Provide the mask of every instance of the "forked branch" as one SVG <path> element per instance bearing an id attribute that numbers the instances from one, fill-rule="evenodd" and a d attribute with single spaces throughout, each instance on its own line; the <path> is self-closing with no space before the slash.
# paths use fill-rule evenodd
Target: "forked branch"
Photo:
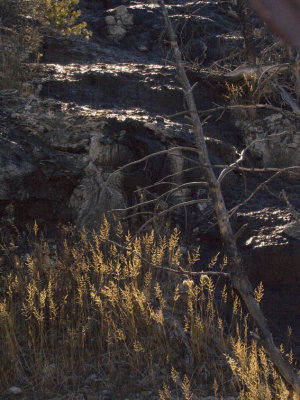
<path id="1" fill-rule="evenodd" d="M 172 25 L 165 5 L 164 0 L 158 0 L 160 6 L 162 10 L 163 15 L 172 50 L 174 54 L 175 61 L 178 77 L 182 87 L 193 128 L 197 148 L 199 152 L 199 159 L 200 163 L 208 166 L 203 172 L 208 183 L 210 195 L 213 206 L 217 219 L 221 236 L 223 241 L 225 250 L 228 256 L 228 263 L 231 281 L 234 288 L 239 292 L 256 324 L 260 331 L 263 345 L 269 354 L 271 359 L 281 375 L 287 383 L 291 385 L 295 392 L 300 396 L 300 378 L 292 367 L 282 355 L 274 343 L 272 335 L 267 322 L 253 293 L 253 290 L 244 270 L 241 256 L 238 251 L 235 238 L 230 224 L 228 212 L 226 208 L 219 182 L 215 175 L 209 159 L 204 137 L 203 128 L 197 109 L 189 80 L 188 80 L 180 50 L 177 42 L 177 38 Z"/>

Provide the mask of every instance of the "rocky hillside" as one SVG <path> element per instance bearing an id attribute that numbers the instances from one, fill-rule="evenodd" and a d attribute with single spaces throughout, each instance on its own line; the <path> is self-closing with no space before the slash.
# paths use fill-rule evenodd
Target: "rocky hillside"
<path id="1" fill-rule="evenodd" d="M 151 1 L 81 1 L 82 16 L 94 34 L 88 42 L 80 38 L 52 38 L 45 41 L 41 65 L 31 65 L 35 70 L 28 94 L 13 89 L 0 91 L 0 212 L 2 237 L 11 234 L 12 225 L 22 231 L 35 221 L 51 235 L 57 225 L 70 223 L 89 231 L 99 226 L 105 212 L 134 206 L 139 202 L 159 198 L 167 186 L 154 184 L 173 174 L 177 174 L 169 179 L 167 189 L 183 183 L 201 181 L 201 167 L 197 166 L 193 153 L 180 150 L 165 154 L 118 171 L 121 166 L 158 151 L 163 151 L 176 146 L 195 147 L 188 121 L 182 113 L 185 109 L 182 92 L 178 84 L 159 7 Z M 234 230 L 246 226 L 239 238 L 239 244 L 244 254 L 250 277 L 256 282 L 264 281 L 266 294 L 265 307 L 280 338 L 281 326 L 291 325 L 299 333 L 299 289 L 300 229 L 294 221 L 293 212 L 279 194 L 284 189 L 293 208 L 300 210 L 300 175 L 288 173 L 280 175 L 261 188 L 249 201 L 245 201 L 260 183 L 271 177 L 271 172 L 256 173 L 251 172 L 233 172 L 228 174 L 222 185 L 228 209 L 243 203 L 232 218 Z M 244 74 L 231 74 L 243 61 L 243 39 L 240 33 L 240 20 L 233 6 L 221 1 L 195 2 L 170 1 L 169 8 L 184 54 L 191 83 L 197 83 L 194 92 L 199 110 L 206 110 L 237 101 L 235 88 L 246 87 Z M 251 110 L 204 112 L 206 139 L 212 162 L 217 165 L 230 164 L 236 160 L 240 151 L 253 140 L 262 139 L 247 154 L 244 167 L 284 167 L 299 164 L 299 117 L 281 98 L 273 107 Z M 150 208 L 145 206 L 136 208 L 140 214 L 131 218 L 131 211 L 115 213 L 134 228 L 144 221 L 142 212 L 158 213 L 183 201 L 202 199 L 202 203 L 184 208 L 177 208 L 156 222 L 156 229 L 164 232 L 165 227 L 178 225 L 189 246 L 203 245 L 204 259 L 221 247 L 206 187 L 193 184 L 184 190 L 175 191 Z M 267 103 L 270 93 L 261 94 L 260 102 Z M 295 352 L 300 352 L 299 334 Z M 260 76 L 261 82 L 268 73 L 264 70 Z M 265 137 L 286 132 L 272 139 Z"/>

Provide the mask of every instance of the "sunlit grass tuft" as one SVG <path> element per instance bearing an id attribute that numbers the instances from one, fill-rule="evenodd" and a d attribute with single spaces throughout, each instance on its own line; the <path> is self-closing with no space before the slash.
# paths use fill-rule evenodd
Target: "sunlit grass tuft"
<path id="1" fill-rule="evenodd" d="M 98 233 L 88 235 L 69 228 L 64 229 L 61 241 L 54 247 L 46 241 L 35 226 L 31 235 L 31 252 L 24 257 L 8 257 L 2 266 L 0 300 L 0 384 L 3 391 L 13 385 L 37 392 L 62 393 L 82 388 L 91 374 L 98 375 L 96 390 L 111 389 L 120 399 L 147 390 L 157 399 L 192 399 L 196 396 L 213 395 L 220 397 L 230 395 L 245 399 L 288 399 L 289 391 L 278 375 L 264 351 L 254 339 L 249 339 L 248 316 L 243 312 L 240 299 L 224 284 L 205 275 L 195 279 L 179 274 L 152 268 L 141 259 L 139 254 L 152 263 L 186 270 L 199 260 L 199 248 L 184 260 L 180 250 L 180 235 L 176 229 L 169 237 L 156 236 L 153 231 L 133 240 L 130 233 L 125 233 L 119 223 L 115 231 L 105 219 Z M 124 250 L 107 241 L 111 236 L 124 246 Z M 256 291 L 257 298 L 261 299 L 264 290 L 261 284 Z M 210 263 L 209 268 L 213 268 L 217 257 Z"/>

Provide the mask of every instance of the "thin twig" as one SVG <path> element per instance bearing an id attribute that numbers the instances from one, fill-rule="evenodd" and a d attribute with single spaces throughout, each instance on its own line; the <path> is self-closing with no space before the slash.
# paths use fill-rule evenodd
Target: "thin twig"
<path id="1" fill-rule="evenodd" d="M 150 266 L 156 269 L 159 269 L 168 272 L 185 275 L 192 276 L 202 276 L 200 275 L 218 276 L 229 277 L 229 273 L 224 272 L 220 271 L 188 271 L 183 269 L 179 269 L 177 270 L 172 268 L 154 264 L 138 253 L 130 248 L 122 245 L 110 239 L 104 238 L 100 236 L 98 236 L 100 240 L 111 244 L 121 249 L 129 252 L 136 256 L 144 262 Z"/>
<path id="2" fill-rule="evenodd" d="M 221 172 L 218 178 L 219 183 L 221 183 L 224 178 L 227 174 L 241 163 L 244 159 L 247 151 L 255 144 L 259 142 L 263 142 L 267 140 L 277 138 L 275 137 L 280 137 L 289 133 L 285 131 L 278 134 L 273 134 L 269 135 L 265 138 L 261 139 L 257 139 L 251 142 L 247 147 L 243 149 L 238 160 L 233 163 L 221 171 Z"/>
<path id="3" fill-rule="evenodd" d="M 192 200 L 184 202 L 179 203 L 172 206 L 167 209 L 160 212 L 156 214 L 151 218 L 144 223 L 138 230 L 134 236 L 135 237 L 136 237 L 152 222 L 157 218 L 162 216 L 168 213 L 177 208 L 196 204 L 201 203 L 206 203 L 210 202 L 210 199 L 195 199 L 197 200 Z"/>
<path id="4" fill-rule="evenodd" d="M 286 167 L 288 168 L 281 169 L 279 170 L 275 173 L 269 178 L 257 186 L 253 192 L 242 202 L 240 203 L 236 206 L 232 208 L 229 212 L 229 216 L 232 217 L 238 210 L 239 209 L 250 201 L 258 191 L 268 184 L 280 175 L 286 172 L 290 172 L 292 168 L 293 167 Z M 296 167 L 300 170 L 300 166 Z"/>
<path id="5" fill-rule="evenodd" d="M 165 181 L 166 179 L 173 178 L 186 172 L 190 172 L 201 168 L 199 164 L 197 167 L 193 167 L 185 169 L 182 170 L 172 174 L 165 176 L 160 180 L 151 185 L 141 188 L 138 189 L 134 192 L 140 192 L 140 191 L 153 188 L 157 186 L 165 184 L 176 185 L 176 183 L 169 181 Z M 207 185 L 207 183 L 202 181 L 203 185 Z"/>
<path id="6" fill-rule="evenodd" d="M 192 186 L 203 186 L 203 182 L 189 182 L 176 186 L 176 187 L 165 192 L 157 198 L 143 202 L 138 203 L 135 205 L 126 208 L 120 209 L 113 209 L 108 212 L 124 212 L 132 210 L 136 208 L 154 203 L 175 192 L 177 192 L 181 189 Z"/>
<path id="7" fill-rule="evenodd" d="M 299 115 L 297 113 L 286 110 L 284 110 L 281 108 L 277 107 L 267 104 L 263 104 L 245 105 L 239 104 L 241 105 L 234 105 L 218 106 L 210 109 L 204 110 L 198 110 L 199 115 L 204 114 L 213 113 L 221 111 L 225 111 L 239 109 L 251 110 L 252 109 L 268 109 L 282 114 L 287 116 L 288 117 L 299 118 Z M 188 111 L 183 111 L 171 115 L 167 115 L 164 117 L 168 119 L 180 116 L 188 113 Z"/>

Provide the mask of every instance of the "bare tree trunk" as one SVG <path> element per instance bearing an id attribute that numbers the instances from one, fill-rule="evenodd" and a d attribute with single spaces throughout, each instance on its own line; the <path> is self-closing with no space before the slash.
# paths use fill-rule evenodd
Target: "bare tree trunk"
<path id="1" fill-rule="evenodd" d="M 253 290 L 251 285 L 244 270 L 242 259 L 237 247 L 229 219 L 228 212 L 226 208 L 220 185 L 212 169 L 204 137 L 203 129 L 196 106 L 190 83 L 185 70 L 181 53 L 177 42 L 177 38 L 170 20 L 164 0 L 158 0 L 161 7 L 174 56 L 179 80 L 183 89 L 191 120 L 201 163 L 210 167 L 204 169 L 204 174 L 209 186 L 209 190 L 212 202 L 216 215 L 225 250 L 227 254 L 229 262 L 229 269 L 232 285 L 237 290 L 244 301 L 260 332 L 262 343 L 269 354 L 271 359 L 286 382 L 291 385 L 295 392 L 300 396 L 300 378 L 290 364 L 284 358 L 274 343 L 272 335 L 261 309 L 253 294 Z"/>

